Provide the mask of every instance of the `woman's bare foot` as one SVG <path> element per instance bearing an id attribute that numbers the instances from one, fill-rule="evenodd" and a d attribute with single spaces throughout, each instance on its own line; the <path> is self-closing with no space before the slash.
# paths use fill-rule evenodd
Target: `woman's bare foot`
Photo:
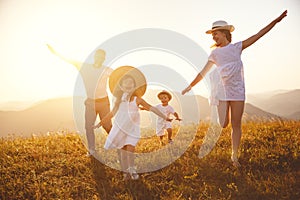
<path id="1" fill-rule="evenodd" d="M 241 167 L 241 164 L 239 162 L 237 157 L 233 155 L 232 154 L 231 159 L 233 163 L 233 166 L 236 167 Z"/>

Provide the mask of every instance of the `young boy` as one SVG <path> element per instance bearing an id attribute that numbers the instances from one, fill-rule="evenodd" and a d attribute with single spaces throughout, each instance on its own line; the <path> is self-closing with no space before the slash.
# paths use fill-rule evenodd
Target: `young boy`
<path id="1" fill-rule="evenodd" d="M 175 120 L 181 121 L 178 114 L 175 112 L 173 107 L 168 104 L 171 99 L 172 99 L 172 95 L 168 92 L 164 90 L 159 93 L 158 94 L 157 96 L 161 102 L 161 104 L 156 105 L 157 110 L 158 109 L 165 115 L 169 118 L 169 117 L 171 114 L 175 116 L 176 118 Z M 168 141 L 171 145 L 173 143 L 172 138 L 172 126 L 170 121 L 167 121 L 160 117 L 157 118 L 156 129 L 156 133 L 158 137 L 159 135 L 162 144 L 163 144 L 162 139 L 163 141 L 163 137 L 165 134 L 165 130 L 167 130 L 168 136 Z"/>

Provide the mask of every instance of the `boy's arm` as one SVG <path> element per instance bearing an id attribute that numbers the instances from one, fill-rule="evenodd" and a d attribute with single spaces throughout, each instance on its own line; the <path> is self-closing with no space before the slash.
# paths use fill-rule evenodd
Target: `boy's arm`
<path id="1" fill-rule="evenodd" d="M 267 33 L 279 22 L 285 17 L 287 16 L 287 11 L 286 9 L 283 13 L 269 24 L 258 32 L 258 33 L 243 41 L 242 44 L 242 50 L 243 50 L 250 46 L 263 36 Z"/>
<path id="2" fill-rule="evenodd" d="M 172 114 L 177 118 L 175 120 L 181 121 L 183 119 L 180 119 L 178 114 L 179 113 L 175 112 Z"/>
<path id="3" fill-rule="evenodd" d="M 66 58 L 54 50 L 54 48 L 48 44 L 47 45 L 47 46 L 51 53 L 52 53 L 57 56 L 61 59 L 68 63 L 69 63 L 75 66 L 77 70 L 80 70 L 82 66 L 83 63 L 73 60 Z"/>

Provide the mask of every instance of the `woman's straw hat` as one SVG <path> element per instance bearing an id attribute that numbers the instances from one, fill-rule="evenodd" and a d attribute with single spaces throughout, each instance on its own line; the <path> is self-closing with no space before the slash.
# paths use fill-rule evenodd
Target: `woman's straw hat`
<path id="1" fill-rule="evenodd" d="M 147 86 L 146 78 L 145 77 L 141 71 L 134 67 L 130 66 L 122 66 L 120 67 L 119 67 L 112 72 L 109 78 L 109 88 L 112 94 L 115 96 L 122 92 L 120 86 L 119 81 L 126 75 L 131 76 L 135 81 L 136 86 L 135 89 L 135 95 L 139 97 L 141 97 L 145 94 Z"/>
<path id="2" fill-rule="evenodd" d="M 160 98 L 160 95 L 164 94 L 168 96 L 168 97 L 170 101 L 172 99 L 172 95 L 168 92 L 165 90 L 161 91 L 160 93 L 158 93 L 157 97 Z"/>
<path id="3" fill-rule="evenodd" d="M 231 32 L 235 30 L 233 29 L 235 29 L 233 25 L 228 25 L 228 23 L 226 21 L 220 20 L 215 22 L 212 25 L 212 29 L 211 29 L 207 31 L 206 30 L 206 34 L 210 34 L 214 31 L 219 30 L 227 30 Z"/>

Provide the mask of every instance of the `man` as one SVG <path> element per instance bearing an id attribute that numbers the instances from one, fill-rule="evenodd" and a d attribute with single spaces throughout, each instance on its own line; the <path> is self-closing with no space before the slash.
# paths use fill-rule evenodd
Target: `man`
<path id="1" fill-rule="evenodd" d="M 50 45 L 47 45 L 50 51 L 55 55 L 67 62 L 75 66 L 80 73 L 83 80 L 86 91 L 87 97 L 85 101 L 85 126 L 86 134 L 88 145 L 88 151 L 87 156 L 92 156 L 95 152 L 95 136 L 93 127 L 97 117 L 99 114 L 100 120 L 104 118 L 110 111 L 110 105 L 106 89 L 107 85 L 107 81 L 111 72 L 113 71 L 112 69 L 103 65 L 104 60 L 106 54 L 104 50 L 100 49 L 96 50 L 94 56 L 94 63 L 84 63 L 65 58 L 54 50 Z M 109 133 L 111 129 L 112 125 L 111 120 L 108 120 L 103 126 L 107 133 Z"/>

